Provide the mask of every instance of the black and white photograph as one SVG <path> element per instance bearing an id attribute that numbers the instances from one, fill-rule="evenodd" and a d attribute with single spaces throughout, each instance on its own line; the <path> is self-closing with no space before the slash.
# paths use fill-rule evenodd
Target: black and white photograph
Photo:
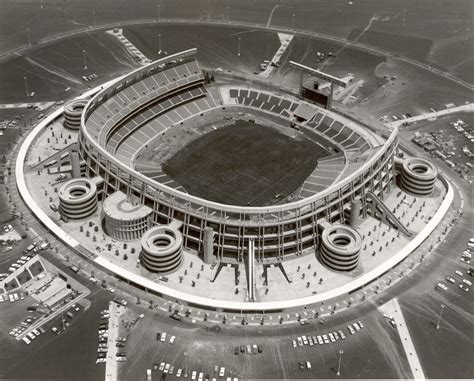
<path id="1" fill-rule="evenodd" d="M 0 380 L 57 381 L 140 381 L 381 380 L 474 379 L 474 312 L 472 255 L 474 251 L 474 0 L 0 0 Z"/>

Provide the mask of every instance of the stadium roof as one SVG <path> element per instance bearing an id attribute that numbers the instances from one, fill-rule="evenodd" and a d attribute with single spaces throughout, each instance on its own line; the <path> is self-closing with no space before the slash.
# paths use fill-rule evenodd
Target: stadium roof
<path id="1" fill-rule="evenodd" d="M 296 110 L 294 111 L 294 115 L 298 117 L 307 121 L 311 120 L 317 113 L 318 111 L 317 109 L 306 104 L 300 104 Z"/>

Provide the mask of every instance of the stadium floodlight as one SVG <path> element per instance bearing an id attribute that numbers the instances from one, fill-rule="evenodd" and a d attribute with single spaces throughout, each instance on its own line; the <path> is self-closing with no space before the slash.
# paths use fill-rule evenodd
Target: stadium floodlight
<path id="1" fill-rule="evenodd" d="M 442 313 L 445 307 L 445 305 L 443 304 L 441 304 L 441 308 L 438 318 L 436 326 L 437 331 L 438 330 L 440 329 L 440 325 Z"/>
<path id="2" fill-rule="evenodd" d="M 87 70 L 87 66 L 86 55 L 86 51 L 84 50 L 82 50 L 83 55 L 84 69 L 85 70 Z"/>
<path id="3" fill-rule="evenodd" d="M 339 376 L 340 376 L 340 374 L 342 358 L 343 353 L 344 353 L 342 349 L 340 350 L 339 351 L 339 358 L 338 367 L 336 375 Z"/>
<path id="4" fill-rule="evenodd" d="M 25 91 L 27 96 L 30 96 L 29 90 L 28 89 L 27 78 L 25 75 L 24 79 L 25 87 Z"/>

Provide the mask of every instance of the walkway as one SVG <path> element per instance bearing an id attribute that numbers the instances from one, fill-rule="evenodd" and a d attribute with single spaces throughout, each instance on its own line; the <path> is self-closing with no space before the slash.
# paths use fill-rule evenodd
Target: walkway
<path id="1" fill-rule="evenodd" d="M 460 106 L 433 112 L 420 115 L 387 123 L 385 125 L 388 127 L 392 127 L 399 126 L 406 123 L 410 124 L 416 122 L 428 119 L 436 118 L 442 116 L 454 113 L 461 112 L 474 112 L 474 102 L 469 104 Z"/>
<path id="2" fill-rule="evenodd" d="M 389 315 L 392 315 L 396 323 L 397 329 L 401 339 L 402 344 L 404 348 L 409 365 L 413 375 L 413 379 L 419 379 L 424 380 L 425 376 L 415 348 L 409 332 L 402 312 L 399 304 L 397 298 L 394 298 L 387 303 L 379 307 L 379 310 Z"/>

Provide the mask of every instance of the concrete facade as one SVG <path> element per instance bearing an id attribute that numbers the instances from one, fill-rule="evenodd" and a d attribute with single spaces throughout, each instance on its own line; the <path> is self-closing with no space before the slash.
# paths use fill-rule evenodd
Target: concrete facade
<path id="1" fill-rule="evenodd" d="M 151 219 L 152 209 L 128 198 L 124 193 L 117 191 L 106 198 L 103 205 L 104 228 L 106 233 L 113 238 L 124 241 L 139 240 L 143 235 L 151 226 Z"/>

